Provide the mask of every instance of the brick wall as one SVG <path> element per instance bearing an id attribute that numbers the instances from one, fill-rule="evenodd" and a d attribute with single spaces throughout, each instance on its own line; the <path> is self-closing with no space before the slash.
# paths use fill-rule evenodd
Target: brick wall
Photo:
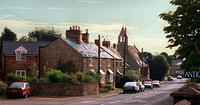
<path id="1" fill-rule="evenodd" d="M 5 56 L 4 58 L 5 62 L 4 67 L 5 73 L 7 74 L 11 72 L 15 73 L 15 70 L 26 70 L 27 68 L 27 66 L 36 66 L 37 64 L 37 56 L 26 56 L 26 60 L 20 61 L 16 61 L 16 56 Z"/>
<path id="2" fill-rule="evenodd" d="M 60 60 L 64 62 L 69 61 L 73 61 L 73 62 L 75 65 L 75 67 L 77 71 L 81 71 L 82 73 L 83 69 L 82 64 L 83 63 L 82 58 L 82 56 L 70 46 L 63 40 L 64 39 L 59 38 L 58 39 L 54 41 L 47 46 L 45 47 L 41 47 L 40 50 L 40 70 L 43 71 L 42 75 L 44 75 L 44 72 L 47 72 L 43 70 L 47 69 L 45 70 L 47 70 L 51 68 L 56 68 L 57 65 Z"/>
<path id="3" fill-rule="evenodd" d="M 82 96 L 91 95 L 95 95 L 99 94 L 99 88 L 98 83 L 79 84 L 74 85 L 62 83 L 30 83 L 32 88 L 34 88 L 35 94 L 38 95 L 43 95 L 60 96 Z"/>

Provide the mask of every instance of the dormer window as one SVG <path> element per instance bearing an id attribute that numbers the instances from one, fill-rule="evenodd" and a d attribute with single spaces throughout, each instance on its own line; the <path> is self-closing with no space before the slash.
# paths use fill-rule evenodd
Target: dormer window
<path id="1" fill-rule="evenodd" d="M 26 57 L 27 51 L 22 45 L 16 49 L 15 52 L 16 56 L 16 60 L 19 61 L 26 60 Z"/>

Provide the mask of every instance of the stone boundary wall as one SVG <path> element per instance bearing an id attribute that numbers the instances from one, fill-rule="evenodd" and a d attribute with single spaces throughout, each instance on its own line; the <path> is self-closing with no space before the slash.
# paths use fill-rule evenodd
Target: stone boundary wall
<path id="1" fill-rule="evenodd" d="M 40 95 L 55 96 L 79 96 L 94 95 L 98 95 L 99 93 L 99 84 L 97 83 L 89 83 L 79 84 L 71 85 L 73 84 L 59 83 L 41 83 L 33 82 L 35 83 L 30 83 L 31 87 L 33 88 L 36 95 Z M 9 84 L 12 82 L 7 82 L 5 83 Z"/>

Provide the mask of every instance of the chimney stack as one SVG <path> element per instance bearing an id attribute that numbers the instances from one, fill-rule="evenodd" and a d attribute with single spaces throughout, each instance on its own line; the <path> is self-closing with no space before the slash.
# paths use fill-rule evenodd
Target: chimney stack
<path id="1" fill-rule="evenodd" d="M 116 46 L 115 42 L 113 45 L 114 50 L 115 49 L 117 49 Z"/>
<path id="2" fill-rule="evenodd" d="M 86 29 L 86 33 L 83 33 L 82 35 L 82 39 L 85 43 L 89 43 L 89 36 L 88 29 Z"/>
<path id="3" fill-rule="evenodd" d="M 105 38 L 102 43 L 104 44 L 102 45 L 108 48 L 110 48 L 110 41 L 106 41 Z"/>
<path id="4" fill-rule="evenodd" d="M 98 39 L 95 39 L 95 43 L 98 47 L 99 46 L 99 42 L 100 43 Z"/>
<path id="5" fill-rule="evenodd" d="M 69 30 L 66 30 L 66 38 L 78 44 L 80 44 L 82 41 L 82 37 L 81 30 L 77 30 L 77 25 L 75 30 L 75 26 L 74 25 L 72 29 L 71 26 Z"/>

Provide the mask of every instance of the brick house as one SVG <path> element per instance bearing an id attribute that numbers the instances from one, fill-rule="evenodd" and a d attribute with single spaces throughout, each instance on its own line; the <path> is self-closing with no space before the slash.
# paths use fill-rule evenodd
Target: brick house
<path id="1" fill-rule="evenodd" d="M 98 48 L 97 44 L 89 43 L 89 34 L 87 29 L 86 28 L 86 33 L 82 33 L 80 29 L 80 27 L 74 26 L 67 30 L 66 31 L 66 38 L 59 38 L 56 40 L 43 47 L 40 47 L 40 70 L 44 72 L 40 72 L 42 76 L 46 72 L 45 69 L 47 70 L 50 68 L 56 68 L 57 65 L 59 61 L 63 61 L 64 62 L 68 61 L 72 61 L 75 65 L 76 70 L 82 72 L 87 72 L 90 70 L 97 72 L 98 64 Z M 116 71 L 120 69 L 121 68 L 119 64 L 121 63 L 122 59 L 117 55 L 109 49 L 107 47 L 101 46 L 100 63 L 101 64 L 100 69 L 101 78 L 100 82 L 102 85 L 106 83 L 108 83 L 114 86 L 114 79 Z"/>
<path id="2" fill-rule="evenodd" d="M 126 64 L 127 62 L 128 66 L 127 68 L 130 70 L 135 70 L 140 71 L 141 74 L 143 79 L 148 79 L 150 78 L 150 74 L 148 65 L 144 62 L 141 60 L 140 55 L 139 57 L 140 52 L 135 45 L 131 46 L 133 45 L 128 45 L 128 37 L 126 33 L 126 27 L 122 27 L 121 31 L 118 37 L 117 51 L 119 52 L 122 57 L 124 57 L 124 47 L 126 48 L 125 53 L 126 58 L 125 56 Z"/>
<path id="3" fill-rule="evenodd" d="M 185 70 L 183 69 L 181 69 L 181 67 L 182 61 L 178 59 L 173 59 L 172 62 L 170 71 L 170 75 L 176 76 L 179 75 L 184 75 L 185 74 Z"/>
<path id="4" fill-rule="evenodd" d="M 1 72 L 3 79 L 5 79 L 6 75 L 9 73 L 14 73 L 18 75 L 26 76 L 26 70 L 28 66 L 32 66 L 37 67 L 39 58 L 39 46 L 45 46 L 49 43 L 47 42 L 17 42 L 5 41 L 3 42 L 2 55 L 2 64 L 3 68 Z"/>

